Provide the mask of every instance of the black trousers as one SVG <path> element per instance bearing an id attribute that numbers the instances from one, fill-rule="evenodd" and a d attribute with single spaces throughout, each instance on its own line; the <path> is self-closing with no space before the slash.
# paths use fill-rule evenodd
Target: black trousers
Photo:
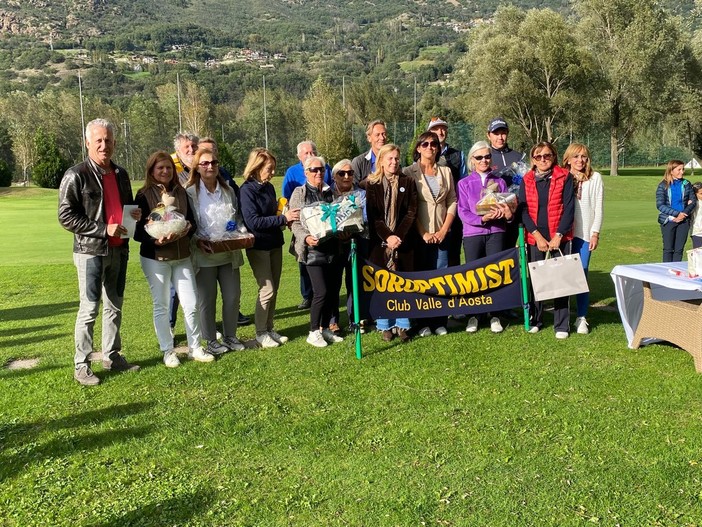
<path id="1" fill-rule="evenodd" d="M 311 282 L 313 291 L 310 314 L 310 331 L 314 331 L 322 328 L 328 328 L 333 312 L 338 312 L 342 277 L 343 266 L 341 262 L 335 261 L 331 263 L 322 265 L 312 265 L 306 266 Z"/>

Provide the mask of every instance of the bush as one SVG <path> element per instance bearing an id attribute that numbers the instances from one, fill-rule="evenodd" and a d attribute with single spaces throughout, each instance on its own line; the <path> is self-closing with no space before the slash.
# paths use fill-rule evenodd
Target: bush
<path id="1" fill-rule="evenodd" d="M 46 188 L 58 189 L 62 178 L 69 165 L 62 155 L 56 143 L 55 137 L 51 134 L 46 134 L 40 128 L 35 135 L 35 145 L 37 156 L 37 160 L 32 169 L 32 179 L 35 184 L 41 187 Z"/>
<path id="2" fill-rule="evenodd" d="M 0 187 L 7 187 L 11 186 L 12 178 L 12 171 L 8 165 L 5 161 L 0 159 Z"/>

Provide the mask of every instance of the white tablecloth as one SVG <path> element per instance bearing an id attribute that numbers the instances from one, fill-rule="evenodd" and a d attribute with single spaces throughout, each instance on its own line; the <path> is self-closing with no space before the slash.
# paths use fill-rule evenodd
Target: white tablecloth
<path id="1" fill-rule="evenodd" d="M 641 317 L 643 306 L 643 289 L 642 282 L 650 282 L 652 297 L 658 300 L 681 300 L 702 299 L 702 279 L 690 279 L 683 276 L 677 276 L 670 271 L 678 271 L 687 274 L 687 262 L 675 262 L 673 263 L 658 263 L 615 266 L 611 273 L 614 283 L 618 308 L 628 342 L 628 347 L 632 347 L 633 337 Z M 643 344 L 660 341 L 658 339 L 644 339 Z"/>

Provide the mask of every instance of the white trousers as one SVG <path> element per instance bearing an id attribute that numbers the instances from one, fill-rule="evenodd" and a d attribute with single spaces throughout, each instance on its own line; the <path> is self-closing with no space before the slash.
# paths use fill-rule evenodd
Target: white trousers
<path id="1" fill-rule="evenodd" d="M 165 352 L 173 347 L 173 340 L 171 335 L 170 318 L 171 284 L 177 292 L 183 312 L 188 345 L 191 350 L 201 346 L 201 334 L 199 320 L 195 276 L 190 258 L 186 258 L 178 260 L 160 261 L 147 258 L 140 257 L 142 269 L 149 285 L 153 301 L 153 317 L 156 334 L 161 351 Z"/>

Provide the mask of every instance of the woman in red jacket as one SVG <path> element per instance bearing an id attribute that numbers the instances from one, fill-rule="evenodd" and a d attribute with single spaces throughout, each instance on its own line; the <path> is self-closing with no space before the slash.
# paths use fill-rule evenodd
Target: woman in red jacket
<path id="1" fill-rule="evenodd" d="M 544 260 L 548 251 L 557 256 L 559 248 L 563 254 L 570 254 L 574 216 L 574 189 L 572 175 L 565 169 L 558 166 L 558 155 L 554 146 L 547 142 L 541 142 L 532 148 L 530 154 L 532 168 L 524 177 L 518 191 L 519 202 L 522 211 L 521 218 L 527 232 L 528 256 L 529 261 Z M 554 330 L 557 339 L 564 339 L 569 337 L 569 297 L 554 298 Z M 531 333 L 537 333 L 543 325 L 543 304 L 532 300 L 530 305 Z"/>

